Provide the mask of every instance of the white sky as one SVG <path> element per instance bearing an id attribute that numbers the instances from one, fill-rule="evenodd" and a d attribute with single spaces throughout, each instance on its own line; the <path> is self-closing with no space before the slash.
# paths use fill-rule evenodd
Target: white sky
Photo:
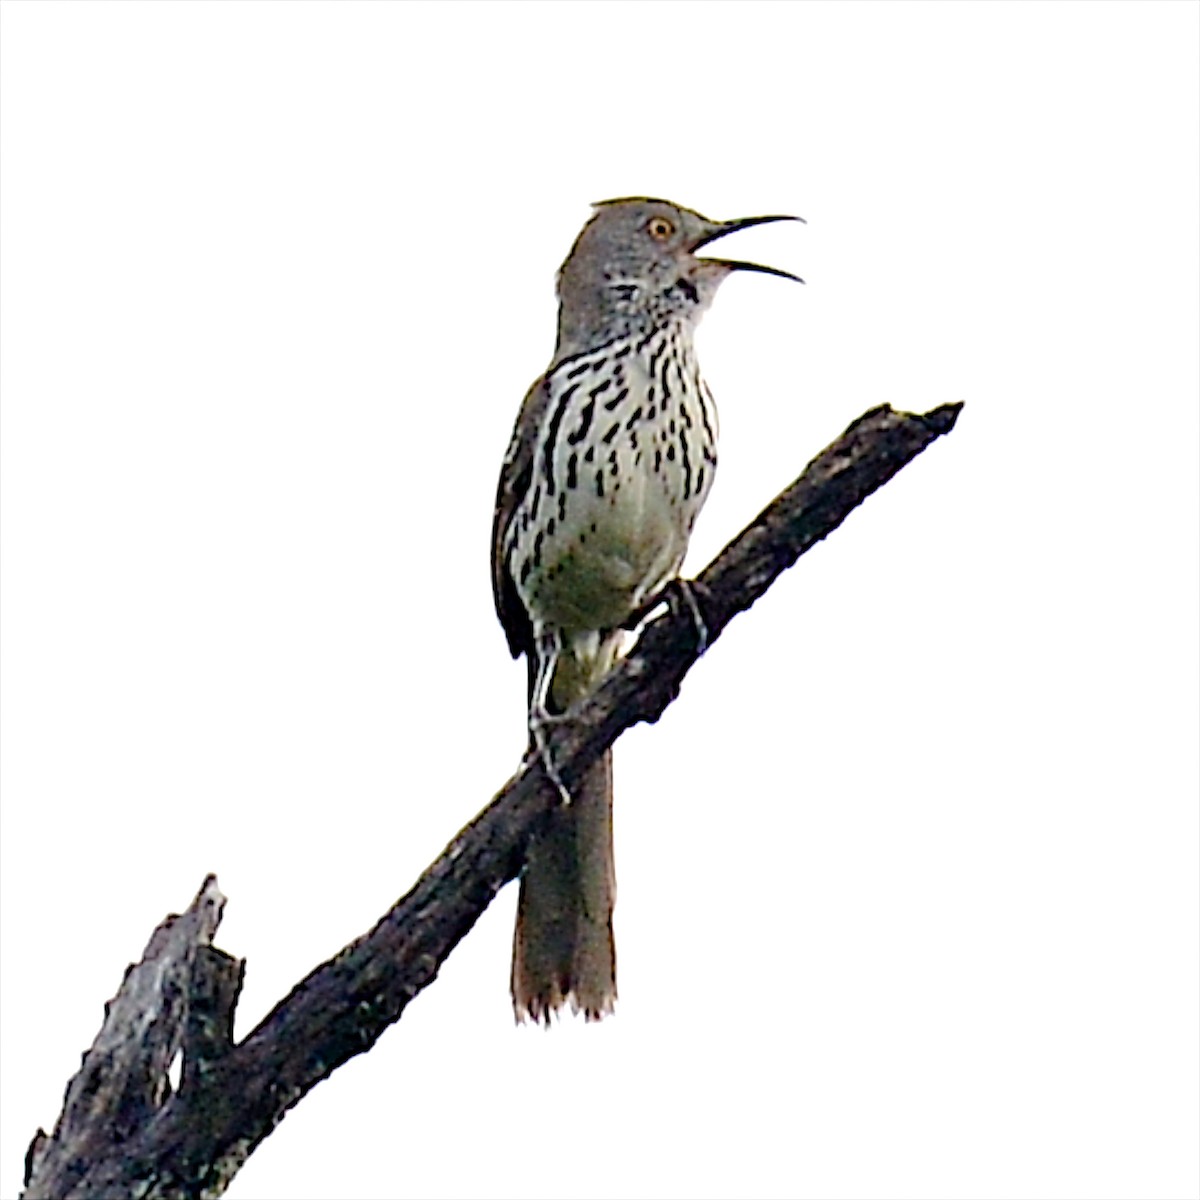
<path id="1" fill-rule="evenodd" d="M 228 1193 L 235 1198 L 454 1196 L 1172 1197 L 1198 1194 L 1197 561 L 1197 4 L 667 5 L 37 4 L 8 1 L 2 21 L 3 765 L 2 1196 L 14 1196 L 29 1135 L 50 1122 L 128 962 L 213 869 L 230 901 L 218 944 L 249 961 L 237 1029 L 244 1034 L 303 974 L 372 924 L 511 773 L 523 744 L 523 681 L 492 612 L 487 558 L 495 478 L 519 401 L 553 349 L 553 274 L 595 199 L 660 194 L 720 218 L 785 210 L 808 218 L 731 238 L 728 251 L 802 273 L 807 287 L 746 275 L 725 286 L 702 330 L 701 359 L 722 413 L 722 464 L 688 564 L 696 570 L 858 414 L 882 402 L 920 410 L 965 398 L 960 426 L 851 517 L 714 646 L 659 727 L 637 729 L 617 745 L 620 1010 L 603 1026 L 514 1031 L 506 988 L 515 889 L 507 888 L 397 1027 L 308 1097 L 254 1155 Z"/>

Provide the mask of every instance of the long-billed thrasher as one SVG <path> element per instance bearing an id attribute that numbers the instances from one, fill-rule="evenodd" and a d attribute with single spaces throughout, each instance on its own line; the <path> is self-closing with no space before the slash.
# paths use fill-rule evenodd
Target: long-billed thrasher
<path id="1" fill-rule="evenodd" d="M 716 223 L 691 210 L 654 198 L 627 198 L 600 203 L 578 236 L 558 275 L 559 318 L 555 356 L 523 401 L 500 475 L 493 526 L 492 565 L 495 605 L 513 655 L 528 658 L 530 731 L 545 756 L 541 730 L 596 685 L 617 657 L 625 623 L 676 578 L 716 466 L 717 413 L 696 361 L 693 333 L 722 281 L 738 269 L 799 278 L 766 266 L 695 255 L 706 244 L 748 226 L 793 218 L 767 215 Z M 516 1018 L 545 1022 L 564 1002 L 594 1020 L 611 1011 L 616 995 L 612 917 L 615 895 L 612 842 L 611 752 L 605 752 L 530 844 L 520 886 L 511 983 Z"/>

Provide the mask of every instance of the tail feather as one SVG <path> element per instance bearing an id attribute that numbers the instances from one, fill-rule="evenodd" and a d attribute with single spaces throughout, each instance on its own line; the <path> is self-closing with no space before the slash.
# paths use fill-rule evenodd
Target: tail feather
<path id="1" fill-rule="evenodd" d="M 521 880 L 513 953 L 512 992 L 516 1017 L 548 1024 L 551 1014 L 566 1003 L 589 1019 L 599 1019 L 611 1011 L 616 998 L 615 951 L 612 924 L 615 889 L 612 843 L 611 751 L 590 768 L 569 806 L 555 810 L 532 843 Z"/>
<path id="2" fill-rule="evenodd" d="M 566 1004 L 592 1021 L 611 1013 L 616 998 L 615 955 L 612 921 L 615 898 L 612 820 L 612 755 L 608 750 L 591 766 L 573 795 L 571 805 L 554 810 L 531 843 L 521 879 L 514 943 L 511 987 L 516 1018 L 548 1024 L 552 1013 Z M 601 639 L 591 638 L 566 654 L 556 668 L 551 694 L 555 708 L 564 709 L 594 686 L 614 660 L 621 636 L 614 635 Z"/>

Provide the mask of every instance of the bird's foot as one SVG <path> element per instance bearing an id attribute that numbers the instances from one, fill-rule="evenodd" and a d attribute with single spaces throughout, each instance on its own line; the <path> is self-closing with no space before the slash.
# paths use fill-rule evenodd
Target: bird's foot
<path id="1" fill-rule="evenodd" d="M 697 637 L 696 656 L 700 657 L 706 652 L 709 642 L 709 631 L 700 609 L 697 595 L 702 587 L 688 580 L 678 577 L 666 585 L 661 594 L 673 614 L 678 613 L 681 605 L 687 610 L 691 618 Z"/>
<path id="2" fill-rule="evenodd" d="M 696 632 L 697 642 L 696 653 L 698 657 L 704 654 L 709 644 L 709 631 L 700 609 L 698 595 L 708 590 L 702 584 L 678 577 L 668 583 L 658 592 L 632 613 L 622 626 L 626 630 L 637 631 L 664 602 L 672 614 L 679 613 L 681 605 L 686 609 Z"/>
<path id="3" fill-rule="evenodd" d="M 561 777 L 547 741 L 547 731 L 565 719 L 565 714 L 553 714 L 543 707 L 531 712 L 528 724 L 531 739 L 539 759 L 548 777 L 558 792 L 564 807 L 571 806 L 572 797 Z"/>

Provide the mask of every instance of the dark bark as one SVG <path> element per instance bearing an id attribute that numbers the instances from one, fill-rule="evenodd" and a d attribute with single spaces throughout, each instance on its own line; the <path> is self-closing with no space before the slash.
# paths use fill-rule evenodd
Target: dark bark
<path id="1" fill-rule="evenodd" d="M 220 1196 L 252 1150 L 311 1088 L 350 1058 L 368 1049 L 425 986 L 501 887 L 519 873 L 528 836 L 560 797 L 538 761 L 528 758 L 488 806 L 456 836 L 410 891 L 368 932 L 311 973 L 238 1045 L 232 1043 L 233 1014 L 245 964 L 210 946 L 224 902 L 211 875 L 187 911 L 157 928 L 140 963 L 131 967 L 77 1076 L 68 1084 L 63 1112 L 51 1137 L 38 1130 L 27 1159 L 27 1198 Z M 550 752 L 568 789 L 619 734 L 639 721 L 655 721 L 675 696 L 700 647 L 696 605 L 710 646 L 734 616 L 752 605 L 781 573 L 931 442 L 952 428 L 962 407 L 955 403 L 918 416 L 879 407 L 860 418 L 705 569 L 691 587 L 690 603 L 675 603 L 645 626 L 635 646 L 591 697 L 549 733 Z M 172 1094 L 166 1073 L 177 1052 L 183 1054 L 181 1088 Z"/>

